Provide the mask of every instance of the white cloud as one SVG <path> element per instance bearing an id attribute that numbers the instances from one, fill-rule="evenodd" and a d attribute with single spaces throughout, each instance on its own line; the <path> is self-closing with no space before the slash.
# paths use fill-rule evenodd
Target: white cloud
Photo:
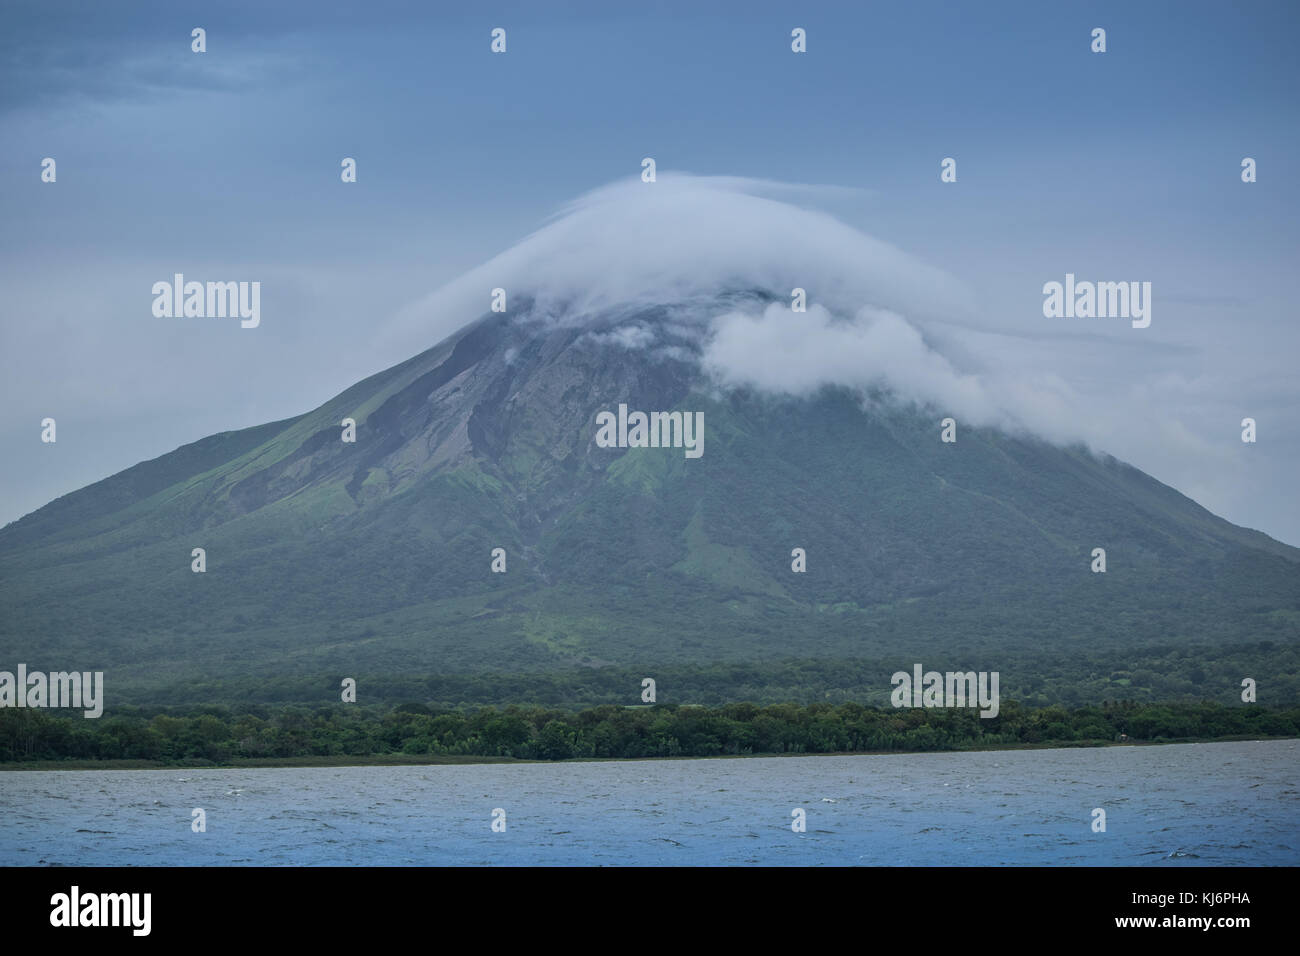
<path id="1" fill-rule="evenodd" d="M 763 196 L 784 192 L 781 184 L 739 178 L 707 178 L 663 173 L 656 183 L 624 182 L 598 189 L 568 206 L 559 216 L 502 254 L 404 310 L 391 328 L 389 342 L 401 342 L 408 353 L 430 346 L 485 310 L 489 289 L 503 286 L 515 302 L 520 295 L 534 297 L 543 313 L 579 323 L 598 310 L 616 305 L 709 303 L 719 292 L 760 290 L 788 301 L 794 287 L 806 288 L 811 301 L 851 310 L 866 304 L 935 316 L 964 313 L 969 297 L 954 278 L 827 215 Z M 823 187 L 797 187 L 794 194 L 817 194 Z"/>
<path id="2" fill-rule="evenodd" d="M 864 306 L 853 321 L 836 320 L 826 308 L 814 303 L 806 313 L 793 313 L 788 305 L 772 303 L 758 315 L 735 310 L 717 318 L 705 355 L 705 365 L 724 381 L 795 394 L 807 394 L 826 384 L 887 386 L 909 399 L 946 408 L 961 409 L 965 419 L 988 425 L 1003 420 L 987 388 L 976 376 L 957 371 L 948 360 L 926 344 L 919 330 L 896 313 Z"/>

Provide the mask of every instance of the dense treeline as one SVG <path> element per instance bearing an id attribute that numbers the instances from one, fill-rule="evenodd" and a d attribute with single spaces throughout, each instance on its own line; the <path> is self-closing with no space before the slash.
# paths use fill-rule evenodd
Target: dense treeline
<path id="1" fill-rule="evenodd" d="M 544 708 L 577 709 L 639 702 L 644 676 L 656 678 L 661 701 L 719 706 L 739 700 L 765 704 L 859 703 L 887 707 L 892 691 L 891 674 L 918 661 L 942 671 L 997 670 L 1001 676 L 1001 695 L 1035 708 L 1059 705 L 1074 708 L 1120 698 L 1144 703 L 1217 701 L 1229 706 L 1239 703 L 1244 676 L 1258 682 L 1261 702 L 1277 707 L 1300 706 L 1300 647 L 1265 640 L 1221 647 L 1171 642 L 1115 651 L 1075 648 L 1069 654 L 1001 648 L 997 653 L 919 651 L 874 658 L 793 658 L 692 663 L 647 661 L 633 666 L 591 666 L 523 672 L 350 670 L 365 702 L 393 706 L 412 699 L 449 709 L 510 703 Z M 162 681 L 156 675 L 148 685 L 132 683 L 110 670 L 113 702 L 161 708 L 180 700 L 195 704 L 304 704 L 338 699 L 342 672 L 291 674 L 273 668 L 263 675 L 221 674 L 190 681 Z M 63 666 L 47 662 L 46 670 Z"/>
<path id="2" fill-rule="evenodd" d="M 1282 709 L 1213 703 L 1140 704 L 1132 701 L 1109 702 L 1099 707 L 1029 709 L 1005 700 L 997 718 L 981 718 L 972 709 L 879 709 L 855 703 L 809 705 L 732 703 L 717 707 L 663 705 L 636 707 L 605 705 L 577 712 L 528 707 L 451 710 L 410 703 L 391 708 L 353 704 L 245 708 L 201 707 L 181 711 L 122 708 L 99 719 L 56 716 L 40 709 L 0 709 L 0 761 L 134 759 L 173 764 L 220 763 L 247 758 L 339 758 L 397 754 L 559 760 L 571 758 L 624 758 L 873 751 L 933 751 L 1030 744 L 1098 744 L 1117 740 L 1154 741 L 1190 738 L 1296 736 L 1300 727 L 1300 708 Z"/>

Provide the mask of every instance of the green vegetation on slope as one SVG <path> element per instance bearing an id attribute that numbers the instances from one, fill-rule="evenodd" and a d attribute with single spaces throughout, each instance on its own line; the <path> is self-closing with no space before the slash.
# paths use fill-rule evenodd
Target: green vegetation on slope
<path id="1" fill-rule="evenodd" d="M 117 701 L 312 700 L 328 675 L 353 675 L 372 688 L 425 684 L 413 699 L 582 705 L 619 701 L 627 680 L 645 673 L 670 674 L 705 702 L 872 699 L 884 673 L 913 662 L 1003 672 L 1008 692 L 1030 702 L 1081 704 L 1113 696 L 1220 697 L 1244 675 L 1268 683 L 1275 704 L 1297 700 L 1291 650 L 1300 644 L 1300 551 L 1224 521 L 1134 468 L 1084 451 L 959 423 L 957 443 L 941 443 L 935 414 L 834 388 L 801 400 L 702 389 L 694 367 L 626 349 L 595 347 L 581 328 L 496 317 L 469 327 L 435 348 L 355 386 L 299 419 L 206 439 L 77 492 L 0 531 L 0 668 L 104 670 Z M 702 411 L 706 453 L 688 461 L 680 449 L 607 449 L 594 446 L 593 414 L 622 400 L 634 408 Z M 356 415 L 357 442 L 339 441 L 339 421 Z M 1090 573 L 1091 548 L 1107 549 L 1107 573 Z M 791 549 L 806 549 L 807 573 L 791 572 Z M 508 573 L 489 570 L 494 548 L 506 549 Z M 206 573 L 189 570 L 194 547 L 206 549 Z"/>

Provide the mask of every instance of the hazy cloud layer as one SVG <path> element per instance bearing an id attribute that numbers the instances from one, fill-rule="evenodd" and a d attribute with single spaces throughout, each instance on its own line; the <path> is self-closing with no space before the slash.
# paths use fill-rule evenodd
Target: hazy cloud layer
<path id="1" fill-rule="evenodd" d="M 600 188 L 572 203 L 548 224 L 513 247 L 403 311 L 389 334 L 409 340 L 408 351 L 442 338 L 484 310 L 493 287 L 537 303 L 530 319 L 575 324 L 605 318 L 611 309 L 657 305 L 671 306 L 675 322 L 656 328 L 639 319 L 588 334 L 588 340 L 632 349 L 673 348 L 683 334 L 698 341 L 705 367 L 722 383 L 806 395 L 825 385 L 887 387 L 903 400 L 928 406 L 970 424 L 1024 428 L 1053 441 L 1088 441 L 1100 448 L 1117 431 L 1110 415 L 1123 412 L 1071 382 L 1068 364 L 1080 372 L 1091 355 L 1104 362 L 1128 348 L 1114 337 L 1069 335 L 1070 364 L 1059 361 L 1061 334 L 1044 318 L 1044 340 L 1001 331 L 982 317 L 971 293 L 953 276 L 825 214 L 771 198 L 778 194 L 797 198 L 817 195 L 821 187 L 795 186 L 750 179 L 666 174 L 653 184 L 632 180 Z M 759 293 L 777 301 L 737 309 L 724 294 Z M 795 313 L 789 302 L 794 288 L 806 291 L 808 311 Z"/>
<path id="2" fill-rule="evenodd" d="M 965 295 L 955 279 L 825 214 L 771 198 L 768 194 L 811 195 L 821 188 L 728 177 L 700 177 L 661 173 L 656 183 L 621 182 L 595 190 L 568 206 L 558 217 L 516 245 L 403 312 L 391 334 L 415 346 L 446 335 L 465 322 L 465 315 L 484 313 L 491 288 L 504 288 L 510 296 L 528 295 L 559 320 L 580 321 L 599 310 L 622 305 L 680 304 L 712 299 L 718 292 L 763 290 L 788 301 L 793 287 L 808 288 L 811 300 L 855 309 L 865 303 L 887 308 L 906 306 L 912 311 L 935 316 L 964 312 Z"/>

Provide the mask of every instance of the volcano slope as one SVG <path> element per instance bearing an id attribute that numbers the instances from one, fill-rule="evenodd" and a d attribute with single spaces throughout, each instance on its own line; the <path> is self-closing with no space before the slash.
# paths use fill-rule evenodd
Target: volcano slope
<path id="1" fill-rule="evenodd" d="M 488 314 L 418 356 L 361 382 L 304 416 L 206 438 L 61 498 L 0 530 L 0 659 L 42 670 L 102 670 L 122 701 L 336 700 L 340 676 L 355 676 L 374 698 L 637 703 L 640 673 L 669 675 L 700 700 L 788 697 L 887 700 L 890 672 L 913 664 L 1003 671 L 1003 694 L 1067 688 L 1048 700 L 1149 694 L 1169 661 L 1194 659 L 1196 678 L 1173 687 L 1174 695 L 1233 697 L 1245 663 L 1264 668 L 1295 649 L 1300 613 L 1300 551 L 1225 521 L 1135 468 L 1078 448 L 957 422 L 957 442 L 941 442 L 941 411 L 901 402 L 888 392 L 828 387 L 800 399 L 718 386 L 700 369 L 697 338 L 682 333 L 669 307 L 616 308 L 577 324 L 549 321 L 528 301 L 504 314 Z M 703 412 L 704 454 L 689 459 L 680 448 L 600 448 L 595 441 L 597 412 L 635 410 Z M 626 328 L 655 329 L 661 348 L 629 348 Z M 1106 573 L 1091 571 L 1093 548 L 1106 549 Z M 193 548 L 205 549 L 206 572 L 191 571 Z M 805 550 L 807 572 L 792 571 L 793 549 Z M 355 442 L 341 441 L 343 419 L 355 419 Z M 493 549 L 504 549 L 505 573 L 492 572 Z"/>

